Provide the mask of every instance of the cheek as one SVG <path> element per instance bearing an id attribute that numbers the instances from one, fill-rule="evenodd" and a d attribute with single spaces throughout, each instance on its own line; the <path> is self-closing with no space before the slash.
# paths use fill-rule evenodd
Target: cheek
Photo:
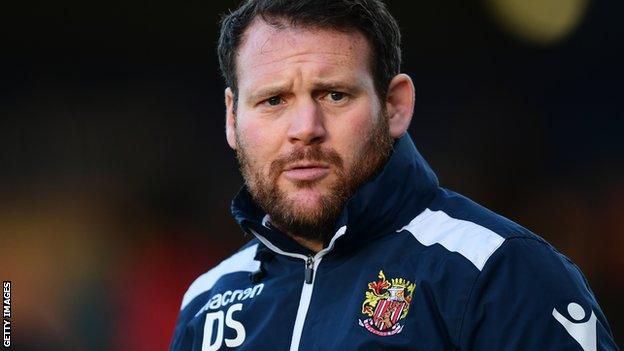
<path id="1" fill-rule="evenodd" d="M 373 124 L 377 122 L 376 118 L 373 118 L 375 111 L 365 106 L 352 111 L 341 120 L 341 125 L 336 126 L 336 140 L 338 144 L 336 148 L 343 158 L 347 169 L 353 163 L 365 145 L 367 137 L 372 130 Z"/>
<path id="2" fill-rule="evenodd" d="M 264 168 L 269 166 L 271 161 L 275 159 L 279 150 L 279 139 L 274 131 L 269 128 L 256 123 L 246 123 L 238 126 L 239 143 L 242 143 L 245 152 L 257 166 Z"/>
<path id="3" fill-rule="evenodd" d="M 237 129 L 237 135 L 239 139 L 243 146 L 248 152 L 257 149 L 257 146 L 261 144 L 261 140 L 262 138 L 261 134 L 257 128 L 253 128 L 253 126 L 243 125 L 238 124 Z"/>

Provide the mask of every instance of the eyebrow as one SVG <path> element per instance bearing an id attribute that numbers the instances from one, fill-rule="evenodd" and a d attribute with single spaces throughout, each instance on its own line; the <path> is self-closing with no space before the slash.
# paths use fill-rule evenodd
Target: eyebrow
<path id="1" fill-rule="evenodd" d="M 287 85 L 280 85 L 264 87 L 257 90 L 250 94 L 248 100 L 252 102 L 275 96 L 281 95 L 285 92 L 290 90 L 291 84 Z"/>
<path id="2" fill-rule="evenodd" d="M 355 83 L 346 83 L 342 81 L 323 81 L 319 80 L 319 81 L 312 83 L 312 89 L 314 92 L 325 91 L 342 91 L 350 93 L 355 93 L 360 90 Z M 287 84 L 282 84 L 260 88 L 249 95 L 248 101 L 253 102 L 265 99 L 274 96 L 278 96 L 283 94 L 292 90 L 292 83 Z"/>
<path id="3" fill-rule="evenodd" d="M 340 81 L 320 81 L 313 84 L 313 90 L 318 91 L 343 91 L 352 93 L 358 91 L 359 89 L 356 84 L 352 83 L 347 83 Z"/>

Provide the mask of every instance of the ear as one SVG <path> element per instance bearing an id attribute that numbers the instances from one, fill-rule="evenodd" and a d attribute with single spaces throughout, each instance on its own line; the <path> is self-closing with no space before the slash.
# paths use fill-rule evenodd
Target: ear
<path id="1" fill-rule="evenodd" d="M 236 123 L 236 118 L 234 110 L 234 96 L 232 91 L 229 87 L 225 89 L 226 120 L 225 127 L 226 138 L 229 145 L 232 149 L 236 150 L 237 146 L 235 127 Z"/>
<path id="2" fill-rule="evenodd" d="M 396 139 L 400 138 L 407 130 L 411 121 L 413 113 L 415 101 L 415 89 L 411 78 L 405 74 L 397 74 L 391 81 L 388 88 L 386 104 L 389 120 L 389 127 L 391 136 Z"/>

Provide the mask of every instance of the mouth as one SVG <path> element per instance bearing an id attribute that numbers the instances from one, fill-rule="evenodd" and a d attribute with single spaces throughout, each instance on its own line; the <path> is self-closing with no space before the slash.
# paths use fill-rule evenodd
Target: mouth
<path id="1" fill-rule="evenodd" d="M 330 168 L 328 164 L 317 162 L 298 162 L 290 165 L 286 167 L 283 171 L 284 176 L 288 179 L 295 182 L 302 181 L 312 181 L 319 180 L 327 176 L 330 172 Z"/>

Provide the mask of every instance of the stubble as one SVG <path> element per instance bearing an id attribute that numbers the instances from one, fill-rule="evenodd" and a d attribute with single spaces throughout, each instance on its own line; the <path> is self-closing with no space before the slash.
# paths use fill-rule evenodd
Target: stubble
<path id="1" fill-rule="evenodd" d="M 262 209 L 269 215 L 271 224 L 287 234 L 302 239 L 326 243 L 333 235 L 334 228 L 345 204 L 361 185 L 370 179 L 387 161 L 392 150 L 393 140 L 389 133 L 388 118 L 384 111 L 368 134 L 362 148 L 355 155 L 353 165 L 347 168 L 341 156 L 334 150 L 318 144 L 297 148 L 290 153 L 272 161 L 266 176 L 261 173 L 261 166 L 252 160 L 237 127 L 236 134 L 238 145 L 236 152 L 240 170 L 245 180 L 246 185 L 253 198 Z M 336 180 L 330 187 L 328 192 L 320 197 L 318 205 L 312 208 L 290 198 L 286 192 L 279 187 L 278 178 L 286 166 L 292 163 L 303 160 L 329 163 L 335 170 Z M 292 184 L 299 188 L 311 188 L 317 185 L 318 181 L 299 181 Z"/>

